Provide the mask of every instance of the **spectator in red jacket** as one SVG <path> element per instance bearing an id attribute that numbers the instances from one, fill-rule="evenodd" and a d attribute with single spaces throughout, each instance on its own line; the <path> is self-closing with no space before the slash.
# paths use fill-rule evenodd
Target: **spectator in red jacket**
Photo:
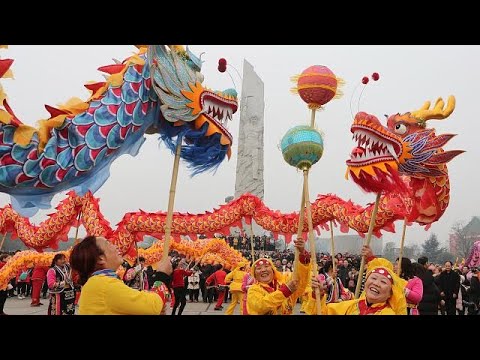
<path id="1" fill-rule="evenodd" d="M 223 269 L 223 265 L 219 264 L 217 266 L 217 271 L 216 271 L 206 279 L 206 285 L 210 285 L 212 283 L 217 288 L 218 296 L 218 300 L 216 305 L 214 309 L 218 311 L 223 309 L 222 305 L 224 300 L 225 294 L 226 283 L 225 282 L 226 273 Z"/>
<path id="2" fill-rule="evenodd" d="M 49 267 L 45 266 L 35 266 L 32 273 L 31 277 L 32 291 L 32 299 L 30 307 L 37 307 L 43 305 L 40 301 L 40 295 L 44 281 L 46 280 L 47 270 L 48 272 Z"/>
<path id="3" fill-rule="evenodd" d="M 193 274 L 193 272 L 189 270 L 184 269 L 188 266 L 183 260 L 175 266 L 174 264 L 174 269 L 172 275 L 172 281 L 171 286 L 173 290 L 174 294 L 175 302 L 172 311 L 171 315 L 175 315 L 177 307 L 180 305 L 178 315 L 181 315 L 186 305 L 186 293 L 185 282 L 184 278 Z"/>

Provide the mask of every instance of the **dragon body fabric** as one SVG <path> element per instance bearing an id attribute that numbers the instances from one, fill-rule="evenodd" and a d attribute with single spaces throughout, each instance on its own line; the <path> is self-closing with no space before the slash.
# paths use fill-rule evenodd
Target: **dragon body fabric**
<path id="1" fill-rule="evenodd" d="M 4 92 L 0 89 L 0 143 L 0 191 L 11 195 L 13 208 L 25 216 L 33 216 L 40 208 L 48 209 L 53 196 L 59 192 L 71 189 L 82 196 L 88 191 L 95 192 L 108 179 L 110 166 L 115 159 L 126 153 L 135 156 L 145 140 L 144 133 L 159 133 L 161 138 L 173 152 L 178 142 L 182 142 L 181 157 L 195 174 L 216 168 L 230 154 L 232 138 L 224 125 L 237 110 L 237 95 L 235 90 L 229 89 L 222 92 L 208 90 L 202 86 L 201 60 L 183 47 L 158 45 L 146 47 L 139 46 L 139 52 L 120 63 L 102 67 L 98 70 L 107 73 L 106 82 L 93 83 L 85 85 L 92 93 L 87 102 L 74 98 L 58 108 L 46 106 L 51 115 L 49 119 L 40 121 L 39 129 L 23 124 L 15 115 L 8 103 Z M 0 61 L 0 77 L 11 73 L 12 60 L 6 59 Z"/>
<path id="2" fill-rule="evenodd" d="M 374 226 L 374 234 L 381 237 L 381 230 L 394 232 L 394 222 L 401 219 L 428 226 L 440 218 L 448 206 L 450 189 L 446 163 L 463 151 L 443 151 L 443 147 L 454 135 L 435 135 L 434 130 L 424 128 L 428 119 L 444 119 L 454 111 L 455 99 L 450 97 L 445 110 L 443 101 L 439 99 L 431 111 L 429 101 L 418 111 L 392 115 L 387 122 L 387 127 L 381 125 L 376 117 L 362 112 L 356 115 L 351 130 L 358 143 L 347 162 L 349 175 L 367 191 L 381 192 L 390 187 L 380 199 L 378 211 Z M 97 200 L 90 192 L 81 197 L 72 192 L 57 208 L 57 212 L 39 226 L 34 226 L 8 206 L 0 210 L 0 231 L 12 231 L 29 246 L 38 250 L 56 245 L 60 237 L 65 238 L 71 226 L 76 224 L 75 218 L 81 211 L 81 221 L 89 234 L 105 236 L 115 243 L 123 254 L 132 252 L 134 243 L 141 240 L 146 233 L 160 237 L 165 233 L 166 212 L 153 213 L 139 212 L 126 214 L 114 230 L 100 212 Z M 188 235 L 195 240 L 198 234 L 205 234 L 211 237 L 217 232 L 229 233 L 231 226 L 240 226 L 243 218 L 249 223 L 252 219 L 263 228 L 277 235 L 285 235 L 288 243 L 298 228 L 299 213 L 285 214 L 269 208 L 258 198 L 248 193 L 206 214 L 173 213 L 172 235 L 178 240 L 181 235 Z M 331 220 L 340 226 L 340 230 L 346 232 L 352 228 L 362 235 L 368 231 L 374 204 L 364 207 L 342 199 L 332 194 L 318 196 L 311 206 L 313 224 L 319 232 L 321 228 L 328 229 L 327 223 Z M 303 234 L 309 230 L 304 222 Z"/>

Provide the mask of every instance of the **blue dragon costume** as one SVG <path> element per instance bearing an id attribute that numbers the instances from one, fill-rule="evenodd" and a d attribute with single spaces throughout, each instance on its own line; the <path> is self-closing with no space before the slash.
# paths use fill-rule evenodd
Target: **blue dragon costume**
<path id="1" fill-rule="evenodd" d="M 169 46 L 159 45 L 147 46 L 139 45 L 137 53 L 120 63 L 99 68 L 101 72 L 107 73 L 105 82 L 90 83 L 84 86 L 92 92 L 90 98 L 85 101 L 75 98 L 56 108 L 46 105 L 50 118 L 40 121 L 38 128 L 23 124 L 15 115 L 8 103 L 4 92 L 0 86 L 0 191 L 11 195 L 13 208 L 24 216 L 31 216 L 41 209 L 48 209 L 52 198 L 57 193 L 71 189 L 80 195 L 98 190 L 109 177 L 109 168 L 113 161 L 123 154 L 136 155 L 145 140 L 145 134 L 159 133 L 162 140 L 173 153 L 181 141 L 181 156 L 194 175 L 217 168 L 223 160 L 231 154 L 232 137 L 224 125 L 238 109 L 237 94 L 235 90 L 213 91 L 203 87 L 202 60 L 181 46 Z M 0 77 L 10 77 L 13 60 L 0 58 Z"/>

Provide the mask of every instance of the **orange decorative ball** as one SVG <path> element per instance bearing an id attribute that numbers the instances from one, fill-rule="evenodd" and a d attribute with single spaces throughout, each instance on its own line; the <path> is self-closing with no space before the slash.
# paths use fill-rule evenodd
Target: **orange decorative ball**
<path id="1" fill-rule="evenodd" d="M 302 99 L 304 101 L 308 104 L 320 107 L 329 102 L 337 93 L 338 82 L 336 76 L 328 67 L 319 65 L 307 67 L 298 78 L 297 85 L 297 89 L 298 93 Z"/>

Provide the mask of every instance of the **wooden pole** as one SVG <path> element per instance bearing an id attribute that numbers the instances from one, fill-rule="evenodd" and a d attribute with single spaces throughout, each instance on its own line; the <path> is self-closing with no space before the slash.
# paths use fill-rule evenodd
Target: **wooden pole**
<path id="1" fill-rule="evenodd" d="M 310 125 L 313 129 L 315 125 L 315 120 L 316 110 L 314 107 L 311 111 L 311 121 Z"/>
<path id="2" fill-rule="evenodd" d="M 254 238 L 253 227 L 251 221 L 253 221 L 251 218 L 250 223 L 249 225 L 248 223 L 248 227 L 249 229 L 250 235 L 251 251 L 252 263 L 255 261 L 254 248 Z"/>
<path id="3" fill-rule="evenodd" d="M 309 169 L 304 170 L 304 190 L 306 210 L 307 214 L 307 218 L 309 233 L 309 238 L 311 258 L 313 276 L 318 276 L 318 271 L 316 257 L 315 241 L 313 231 L 313 223 L 312 219 L 311 206 L 309 198 L 308 177 Z M 315 291 L 316 299 L 316 307 L 317 315 L 321 315 L 321 298 L 320 291 L 317 287 Z"/>
<path id="4" fill-rule="evenodd" d="M 75 234 L 75 238 L 74 245 L 78 244 L 79 240 L 78 242 L 78 236 L 80 224 L 81 214 L 82 216 L 82 211 L 80 211 L 78 215 L 77 222 L 77 226 Z"/>
<path id="5" fill-rule="evenodd" d="M 331 252 L 333 268 L 333 272 L 335 273 L 337 268 L 336 265 L 334 257 L 335 255 L 334 241 L 333 226 L 333 222 L 334 221 L 330 220 L 330 225 L 331 243 Z"/>
<path id="6" fill-rule="evenodd" d="M 407 223 L 407 219 L 405 217 L 403 228 L 401 242 L 400 247 L 399 258 L 397 268 L 397 275 L 401 276 L 401 266 L 403 254 L 404 244 L 406 232 Z"/>
<path id="7" fill-rule="evenodd" d="M 301 205 L 299 214 L 299 218 L 297 234 L 297 238 L 298 240 L 301 236 L 302 237 L 304 221 L 305 207 L 305 189 L 303 186 L 302 190 L 302 194 Z M 298 279 L 298 269 L 299 257 L 299 253 L 296 247 L 295 248 L 295 253 L 292 278 L 294 279 Z M 286 247 L 286 240 L 285 242 L 285 249 Z"/>
<path id="8" fill-rule="evenodd" d="M 7 232 L 5 232 L 5 233 L 0 244 L 0 251 L 3 247 L 3 245 L 5 241 L 7 236 Z"/>
<path id="9" fill-rule="evenodd" d="M 181 149 L 182 139 L 177 139 L 178 144 L 176 150 L 172 175 L 170 188 L 168 208 L 166 223 L 165 232 L 165 240 L 164 244 L 162 257 L 162 261 L 168 258 L 169 249 L 171 238 L 171 234 L 173 218 L 173 211 L 175 198 L 175 194 L 178 175 L 180 157 Z"/>
<path id="10" fill-rule="evenodd" d="M 373 211 L 371 218 L 367 235 L 363 245 L 365 245 L 369 246 L 370 244 L 371 239 L 376 218 L 376 217 L 378 210 L 381 193 L 377 193 L 376 199 Z M 355 293 L 355 299 L 359 299 L 360 291 L 363 275 L 365 264 L 365 258 L 363 255 L 362 258 L 359 272 L 358 277 Z"/>
<path id="11" fill-rule="evenodd" d="M 143 279 L 143 269 L 141 269 L 140 272 L 140 291 L 143 291 L 144 286 Z M 139 242 L 135 241 L 136 252 L 137 260 L 137 266 L 140 265 L 139 255 L 138 244 L 138 243 Z"/>

